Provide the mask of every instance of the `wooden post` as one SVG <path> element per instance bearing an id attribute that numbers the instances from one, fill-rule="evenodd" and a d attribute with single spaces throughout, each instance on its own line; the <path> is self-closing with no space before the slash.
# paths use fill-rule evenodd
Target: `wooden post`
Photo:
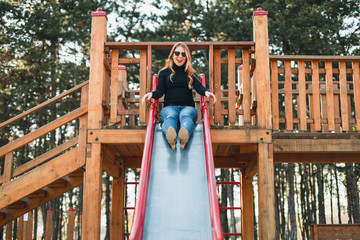
<path id="1" fill-rule="evenodd" d="M 291 65 L 291 61 L 285 61 L 285 98 L 284 96 L 285 102 L 285 112 L 286 126 L 286 130 L 288 131 L 292 131 L 293 129 L 293 112 L 292 93 L 292 82 Z"/>
<path id="2" fill-rule="evenodd" d="M 122 95 L 121 96 L 121 98 L 125 98 L 125 90 L 129 89 L 128 88 L 127 79 L 127 70 L 126 66 L 122 65 L 121 64 L 118 68 L 118 79 L 119 81 L 118 86 L 119 84 L 118 91 L 118 96 Z M 127 116 L 123 115 L 119 118 L 120 124 L 121 126 L 125 126 L 126 124 L 126 117 Z M 118 104 L 118 109 L 123 110 L 125 109 L 123 105 L 124 104 Z"/>
<path id="3" fill-rule="evenodd" d="M 353 77 L 353 84 L 354 94 L 355 112 L 356 124 L 357 132 L 360 132 L 360 81 L 359 66 L 359 62 L 355 61 L 353 63 L 352 61 Z"/>
<path id="4" fill-rule="evenodd" d="M 244 50 L 242 51 L 243 63 L 242 79 L 243 91 L 243 101 L 242 108 L 244 111 L 243 120 L 244 118 L 244 124 L 246 125 L 250 125 L 251 123 L 251 115 L 250 111 L 251 105 L 251 90 L 250 67 L 250 55 L 249 50 Z"/>
<path id="5" fill-rule="evenodd" d="M 107 20 L 106 13 L 99 8 L 97 12 L 92 13 L 91 43 L 90 62 L 89 98 L 88 109 L 88 128 L 93 129 L 97 129 L 102 127 L 103 119 L 103 108 L 102 104 L 104 93 L 105 70 L 104 63 L 105 53 L 104 44 L 106 40 L 107 26 Z M 84 184 L 83 211 L 84 213 L 82 227 L 82 239 L 100 239 L 101 211 L 101 185 L 102 181 L 101 152 L 101 144 L 94 143 L 89 145 L 87 151 L 85 180 Z"/>
<path id="6" fill-rule="evenodd" d="M 24 225 L 23 216 L 22 216 L 18 218 L 18 223 L 17 234 L 18 240 L 24 240 L 23 235 Z"/>
<path id="7" fill-rule="evenodd" d="M 72 240 L 74 239 L 74 235 L 75 219 L 75 214 L 76 212 L 74 208 L 70 208 L 68 212 L 68 216 L 67 233 L 67 240 Z"/>
<path id="8" fill-rule="evenodd" d="M 258 143 L 258 185 L 259 207 L 259 235 L 260 239 L 264 240 L 275 239 L 275 215 L 274 180 L 273 155 L 272 144 L 262 143 Z"/>
<path id="9" fill-rule="evenodd" d="M 117 122 L 118 120 L 117 114 L 118 104 L 118 87 L 119 89 L 118 83 L 119 85 L 118 78 L 119 74 L 118 73 L 119 68 L 118 66 L 119 54 L 119 50 L 117 49 L 112 49 L 112 53 L 111 58 L 112 56 L 111 75 L 111 90 L 110 99 L 111 97 L 110 106 L 110 123 L 113 124 Z"/>
<path id="10" fill-rule="evenodd" d="M 79 118 L 79 130 L 78 149 L 79 147 L 77 162 L 81 165 L 85 164 L 86 158 L 87 135 L 88 123 L 88 114 L 85 114 Z M 81 88 L 81 106 L 84 106 L 88 104 L 88 99 L 89 85 L 87 85 Z"/>
<path id="11" fill-rule="evenodd" d="M 8 222 L 10 223 L 6 224 L 6 240 L 12 240 L 12 226 L 13 226 L 12 222 Z"/>
<path id="12" fill-rule="evenodd" d="M 258 10 L 253 13 L 253 38 L 255 42 L 255 52 L 256 66 L 255 71 L 256 83 L 257 101 L 257 123 L 259 127 L 264 128 L 271 129 L 272 125 L 271 108 L 270 85 L 269 53 L 268 36 L 268 12 L 258 8 Z"/>
<path id="13" fill-rule="evenodd" d="M 252 177 L 245 177 L 243 174 L 242 179 L 242 217 L 243 215 L 242 222 L 242 239 L 245 240 L 254 240 L 254 219 L 253 204 L 254 206 L 253 198 L 253 194 Z"/>
<path id="14" fill-rule="evenodd" d="M 33 221 L 33 213 L 31 212 L 27 212 L 29 213 L 24 214 L 23 218 L 24 218 L 23 238 L 25 240 L 32 240 Z"/>
<path id="15" fill-rule="evenodd" d="M 217 100 L 214 107 L 214 124 L 218 125 L 219 124 L 220 124 L 222 116 L 221 113 L 221 50 L 219 49 L 214 49 L 214 93 L 216 97 Z"/>
<path id="16" fill-rule="evenodd" d="M 234 126 L 236 123 L 236 121 L 235 96 L 235 49 L 228 49 L 228 107 L 229 113 L 228 117 L 229 121 L 229 125 Z"/>
<path id="17" fill-rule="evenodd" d="M 273 61 L 271 61 L 271 84 L 272 102 L 272 106 L 273 126 L 273 130 L 274 132 L 278 132 L 279 130 L 279 100 L 278 90 L 279 86 L 278 85 L 278 68 L 277 61 L 275 60 Z"/>
<path id="18" fill-rule="evenodd" d="M 90 67 L 89 90 L 89 103 L 88 107 L 89 123 L 89 127 L 94 128 L 101 128 L 103 120 L 103 108 L 102 104 L 104 93 L 104 84 L 105 69 L 104 65 L 105 51 L 104 44 L 106 40 L 107 26 L 107 20 L 106 13 L 101 11 L 100 7 L 97 12 L 92 13 L 91 41 L 90 62 Z"/>
<path id="19" fill-rule="evenodd" d="M 140 52 L 140 72 L 139 76 L 140 84 L 140 99 L 146 94 L 147 88 L 147 50 L 145 49 L 141 49 Z M 139 109 L 139 119 L 140 125 L 146 125 L 146 104 L 140 104 Z"/>
<path id="20" fill-rule="evenodd" d="M 123 168 L 120 168 L 120 177 L 116 178 L 115 177 L 113 178 L 112 189 L 112 207 L 110 236 L 110 240 L 122 239 L 123 235 L 124 225 L 124 209 L 123 211 L 124 203 L 124 188 L 125 172 Z"/>
<path id="21" fill-rule="evenodd" d="M 52 238 L 52 228 L 53 212 L 50 208 L 47 212 L 46 228 L 45 239 L 46 240 L 51 240 Z"/>

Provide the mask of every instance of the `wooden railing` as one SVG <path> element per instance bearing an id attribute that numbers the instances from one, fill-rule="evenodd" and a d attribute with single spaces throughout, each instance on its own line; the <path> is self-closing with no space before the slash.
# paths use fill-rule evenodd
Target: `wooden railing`
<path id="1" fill-rule="evenodd" d="M 0 178 L 0 184 L 4 184 L 9 182 L 14 178 L 18 177 L 23 174 L 68 150 L 78 145 L 79 149 L 77 150 L 78 158 L 77 164 L 80 165 L 85 162 L 85 155 L 87 123 L 87 114 L 88 108 L 87 104 L 88 100 L 88 82 L 85 82 L 29 110 L 3 123 L 1 123 L 0 128 L 7 126 L 16 121 L 44 108 L 45 107 L 62 99 L 80 90 L 81 90 L 81 106 L 69 113 L 53 121 L 22 137 L 15 140 L 0 148 L 0 157 L 5 156 L 5 161 L 3 174 Z M 37 157 L 30 161 L 15 168 L 13 168 L 14 152 L 18 149 L 53 131 L 78 118 L 80 118 L 79 125 L 80 123 L 80 130 L 79 135 L 56 147 L 40 156 Z"/>
<path id="2" fill-rule="evenodd" d="M 153 69 L 152 64 L 152 57 L 155 51 L 165 49 L 170 51 L 175 42 L 152 42 L 130 43 L 107 42 L 105 45 L 106 49 L 105 66 L 106 73 L 105 82 L 105 89 L 103 102 L 104 110 L 104 126 L 130 126 L 141 125 L 146 122 L 146 105 L 139 104 L 139 100 L 146 92 L 150 91 L 151 87 L 150 80 L 153 73 L 157 73 L 158 69 Z M 255 125 L 255 121 L 251 121 L 251 117 L 255 115 L 256 97 L 251 90 L 255 86 L 252 77 L 255 66 L 255 60 L 251 57 L 254 50 L 254 42 L 186 42 L 191 51 L 201 50 L 208 58 L 209 90 L 215 93 L 218 100 L 213 106 L 210 98 L 210 123 L 213 125 L 237 125 L 239 120 L 238 116 L 242 114 L 245 125 Z M 135 64 L 139 65 L 139 88 L 136 90 L 129 90 L 126 75 L 126 65 Z M 119 58 L 119 51 L 127 51 L 130 50 L 138 50 L 140 55 L 136 58 Z M 243 89 L 242 107 L 239 109 L 235 108 L 239 93 L 240 82 L 237 87 L 235 82 L 240 81 L 240 75 Z M 200 109 L 200 98 L 194 91 L 195 101 L 198 109 Z M 222 65 L 227 65 L 227 76 L 221 76 Z M 237 74 L 237 67 L 242 64 L 242 70 Z"/>
<path id="3" fill-rule="evenodd" d="M 287 132 L 359 132 L 360 126 L 360 90 L 359 67 L 360 57 L 313 56 L 270 56 L 271 66 L 272 119 L 273 129 L 274 132 L 282 131 Z"/>

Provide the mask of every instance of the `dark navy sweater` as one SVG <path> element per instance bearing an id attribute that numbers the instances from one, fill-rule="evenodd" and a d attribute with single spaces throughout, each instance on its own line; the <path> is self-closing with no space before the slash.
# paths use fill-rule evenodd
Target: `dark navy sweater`
<path id="1" fill-rule="evenodd" d="M 156 91 L 151 92 L 153 93 L 152 98 L 157 99 L 161 98 L 165 93 L 164 106 L 168 106 L 172 105 L 177 106 L 191 106 L 195 107 L 195 105 L 192 94 L 192 89 L 188 88 L 189 79 L 185 71 L 185 64 L 179 68 L 175 63 L 173 67 L 175 73 L 172 77 L 172 81 L 170 80 L 171 70 L 167 69 L 160 71 L 158 78 L 158 83 Z M 205 97 L 205 92 L 208 91 L 201 83 L 196 75 L 193 75 L 193 86 L 197 93 Z"/>

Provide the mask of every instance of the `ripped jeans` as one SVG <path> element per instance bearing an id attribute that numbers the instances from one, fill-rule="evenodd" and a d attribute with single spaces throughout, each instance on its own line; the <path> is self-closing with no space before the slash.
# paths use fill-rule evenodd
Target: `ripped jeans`
<path id="1" fill-rule="evenodd" d="M 195 127 L 195 123 L 197 120 L 197 111 L 194 107 L 190 106 L 167 106 L 161 110 L 160 115 L 160 120 L 163 124 L 162 125 L 162 130 L 165 135 L 166 135 L 168 129 L 171 125 L 175 130 L 177 133 L 178 131 L 178 120 L 180 123 L 180 128 L 185 127 L 189 134 L 190 137 Z"/>

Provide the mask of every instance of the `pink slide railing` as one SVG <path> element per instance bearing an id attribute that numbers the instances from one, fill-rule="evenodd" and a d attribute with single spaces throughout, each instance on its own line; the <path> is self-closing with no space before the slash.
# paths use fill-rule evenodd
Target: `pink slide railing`
<path id="1" fill-rule="evenodd" d="M 156 118 L 156 114 L 158 110 L 158 99 L 153 99 L 150 107 L 145 140 L 143 155 L 142 160 L 140 177 L 139 184 L 139 195 L 136 204 L 133 221 L 133 225 L 130 233 L 129 240 L 141 240 L 143 234 L 144 222 L 146 209 L 146 205 L 148 190 L 150 172 L 153 143 L 155 130 Z M 157 83 L 157 77 L 156 73 L 153 77 L 153 91 L 157 90 L 156 89 Z"/>
<path id="2" fill-rule="evenodd" d="M 206 167 L 207 175 L 208 192 L 209 196 L 210 215 L 211 219 L 212 231 L 213 240 L 223 240 L 223 235 L 221 227 L 220 216 L 217 191 L 216 186 L 214 163 L 212 145 L 210 133 L 209 115 L 208 110 L 206 103 L 206 97 L 202 95 L 201 100 L 201 105 L 203 125 L 203 129 L 205 150 Z M 201 78 L 201 82 L 206 88 L 205 77 L 202 73 Z"/>

